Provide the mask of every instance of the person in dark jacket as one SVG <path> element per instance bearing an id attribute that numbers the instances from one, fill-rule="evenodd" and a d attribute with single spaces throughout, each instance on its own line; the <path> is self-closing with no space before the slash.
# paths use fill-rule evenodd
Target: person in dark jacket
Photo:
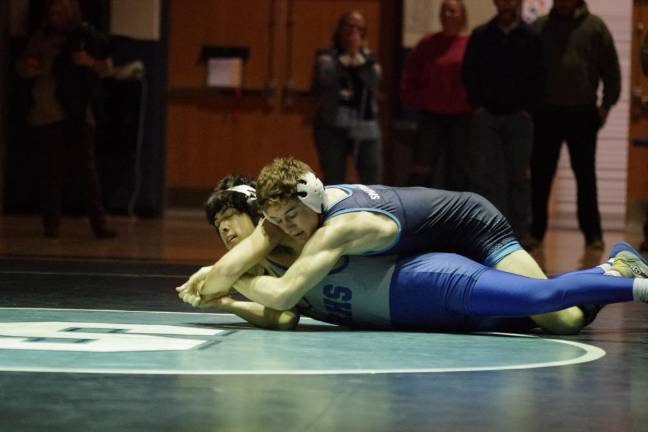
<path id="1" fill-rule="evenodd" d="M 644 75 L 648 76 L 648 34 L 647 32 L 645 36 L 641 46 L 640 58 L 642 70 Z M 643 252 L 648 252 L 648 207 L 647 210 L 644 222 L 643 229 L 644 239 L 640 246 L 640 250 Z"/>
<path id="2" fill-rule="evenodd" d="M 619 100 L 621 84 L 620 67 L 613 39 L 606 25 L 598 16 L 591 14 L 584 0 L 556 0 L 549 14 L 538 19 L 534 25 L 542 37 L 544 59 L 547 69 L 547 79 L 541 107 L 536 116 L 536 134 L 531 166 L 532 170 L 532 237 L 541 243 L 546 231 L 548 202 L 563 140 L 567 145 L 577 185 L 577 211 L 579 226 L 584 235 L 586 247 L 591 250 L 602 250 L 604 246 L 598 204 L 595 165 L 596 146 L 598 130 L 605 124 L 609 111 Z M 598 87 L 603 82 L 602 101 L 598 97 Z"/>
<path id="3" fill-rule="evenodd" d="M 462 74 L 470 102 L 475 109 L 472 121 L 471 144 L 472 189 L 492 202 L 510 221 L 516 233 L 524 243 L 528 236 L 531 197 L 529 167 L 533 141 L 533 125 L 532 114 L 538 104 L 543 86 L 544 72 L 541 41 L 538 33 L 520 19 L 521 0 L 493 0 L 498 13 L 492 20 L 476 28 L 469 39 L 464 60 Z"/>

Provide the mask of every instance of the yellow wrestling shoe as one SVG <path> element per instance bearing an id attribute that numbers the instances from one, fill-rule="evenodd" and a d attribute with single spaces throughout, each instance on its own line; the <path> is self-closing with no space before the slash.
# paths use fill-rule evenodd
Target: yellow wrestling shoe
<path id="1" fill-rule="evenodd" d="M 622 250 L 612 258 L 612 266 L 611 270 L 617 271 L 622 277 L 631 278 L 648 278 L 648 264 L 645 259 L 638 254 L 628 250 Z"/>

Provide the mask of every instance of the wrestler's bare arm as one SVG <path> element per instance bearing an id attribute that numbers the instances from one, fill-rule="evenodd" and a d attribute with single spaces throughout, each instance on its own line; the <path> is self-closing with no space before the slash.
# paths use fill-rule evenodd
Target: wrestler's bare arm
<path id="1" fill-rule="evenodd" d="M 268 329 L 281 330 L 291 330 L 295 328 L 299 321 L 299 314 L 293 310 L 281 311 L 272 309 L 255 302 L 236 300 L 226 296 L 224 297 L 216 298 L 205 300 L 200 303 L 199 307 L 204 308 L 208 308 L 212 307 L 223 311 L 232 313 L 242 318 L 248 322 L 256 326 Z"/>
<path id="2" fill-rule="evenodd" d="M 197 297 L 200 290 L 206 288 L 213 294 L 226 295 L 236 280 L 242 275 L 261 262 L 284 238 L 283 233 L 267 221 L 261 220 L 251 235 L 244 239 L 237 245 L 225 254 L 208 270 L 204 267 L 194 274 L 182 285 L 176 288 L 179 297 L 185 301 L 190 298 Z"/>
<path id="3" fill-rule="evenodd" d="M 305 245 L 300 255 L 281 278 L 269 276 L 242 276 L 234 285 L 235 289 L 252 300 L 274 309 L 285 310 L 292 309 L 303 296 L 307 292 L 325 277 L 342 255 L 354 255 L 383 250 L 392 244 L 399 232 L 395 223 L 383 216 L 371 213 L 349 213 L 331 219 L 316 231 Z M 209 287 L 205 286 L 202 293 L 209 294 Z"/>

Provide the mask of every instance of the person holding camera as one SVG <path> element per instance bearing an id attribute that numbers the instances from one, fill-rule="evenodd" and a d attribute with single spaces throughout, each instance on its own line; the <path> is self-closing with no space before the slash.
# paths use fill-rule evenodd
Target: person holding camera
<path id="1" fill-rule="evenodd" d="M 70 168 L 83 188 L 87 213 L 95 238 L 112 238 L 116 236 L 115 232 L 107 228 L 95 163 L 94 142 L 95 119 L 92 108 L 92 102 L 98 89 L 100 77 L 109 73 L 113 66 L 107 52 L 108 42 L 88 25 L 82 22 L 78 3 L 72 0 L 49 0 L 40 26 L 32 35 L 16 66 L 16 71 L 19 76 L 30 81 L 32 99 L 27 121 L 35 133 L 41 159 L 42 191 L 41 201 L 44 233 L 45 237 L 58 237 L 62 208 L 62 201 L 65 173 Z"/>

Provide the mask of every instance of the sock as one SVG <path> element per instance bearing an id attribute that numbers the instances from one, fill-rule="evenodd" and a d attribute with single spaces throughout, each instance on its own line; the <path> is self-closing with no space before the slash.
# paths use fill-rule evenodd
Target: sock
<path id="1" fill-rule="evenodd" d="M 609 263 L 604 263 L 598 266 L 597 267 L 597 268 L 602 269 L 605 275 L 607 276 L 622 277 L 622 274 L 617 270 Z"/>
<path id="2" fill-rule="evenodd" d="M 648 302 L 648 279 L 633 279 L 633 297 L 635 301 Z"/>
<path id="3" fill-rule="evenodd" d="M 612 263 L 605 262 L 607 263 L 603 263 L 596 267 L 602 269 L 605 274 L 613 268 L 611 264 Z"/>

